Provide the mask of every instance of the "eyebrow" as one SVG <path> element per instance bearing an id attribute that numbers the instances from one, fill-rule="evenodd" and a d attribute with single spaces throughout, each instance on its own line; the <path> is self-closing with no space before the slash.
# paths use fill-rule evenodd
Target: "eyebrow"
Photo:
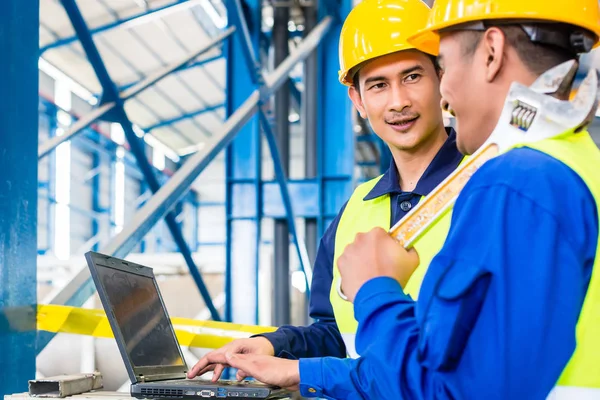
<path id="1" fill-rule="evenodd" d="M 414 65 L 403 70 L 398 74 L 401 75 L 407 75 L 414 72 L 420 71 L 424 71 L 424 70 L 423 66 L 419 65 Z M 366 79 L 364 84 L 366 84 L 378 81 L 383 81 L 387 79 L 386 77 L 382 76 L 374 76 Z"/>
<path id="2" fill-rule="evenodd" d="M 408 68 L 401 71 L 400 75 L 407 75 L 414 72 L 420 72 L 424 71 L 424 70 L 423 66 L 419 65 L 417 65 Z"/>

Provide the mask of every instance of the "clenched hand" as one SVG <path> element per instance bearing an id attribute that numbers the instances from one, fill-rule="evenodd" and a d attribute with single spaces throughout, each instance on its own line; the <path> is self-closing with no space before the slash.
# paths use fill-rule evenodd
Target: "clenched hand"
<path id="1" fill-rule="evenodd" d="M 342 291 L 349 301 L 353 302 L 356 295 L 363 284 L 374 278 L 384 276 L 394 278 L 404 287 L 419 263 L 419 257 L 414 249 L 407 251 L 393 238 L 384 229 L 376 228 L 366 233 L 360 233 L 356 235 L 354 242 L 347 246 L 337 261 L 342 281 Z"/>

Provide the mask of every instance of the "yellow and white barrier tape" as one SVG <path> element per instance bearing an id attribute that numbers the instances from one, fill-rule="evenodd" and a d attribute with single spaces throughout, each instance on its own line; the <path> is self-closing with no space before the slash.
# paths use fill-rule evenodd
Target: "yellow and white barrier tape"
<path id="1" fill-rule="evenodd" d="M 66 306 L 38 304 L 37 319 L 37 329 L 55 333 L 66 333 L 84 335 L 105 338 L 114 338 L 113 333 L 104 310 L 86 309 Z M 200 321 L 192 319 L 172 317 L 171 319 L 179 342 L 181 346 L 207 348 L 219 348 L 235 339 L 261 333 L 272 332 L 277 328 L 267 326 L 245 325 L 233 323 L 210 321 Z"/>

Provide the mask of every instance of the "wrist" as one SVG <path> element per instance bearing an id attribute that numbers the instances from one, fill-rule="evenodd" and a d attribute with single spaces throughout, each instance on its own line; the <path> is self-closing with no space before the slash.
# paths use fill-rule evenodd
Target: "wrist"
<path id="1" fill-rule="evenodd" d="M 363 320 L 382 304 L 391 301 L 395 301 L 399 299 L 404 299 L 412 302 L 412 299 L 405 294 L 399 282 L 394 278 L 386 276 L 381 276 L 371 279 L 364 283 L 357 293 L 354 302 L 354 311 L 355 317 L 359 323 Z"/>
<path id="2" fill-rule="evenodd" d="M 270 340 L 265 337 L 261 336 L 258 336 L 251 339 L 254 340 L 258 343 L 260 340 L 260 346 L 263 351 L 263 354 L 271 356 L 275 356 L 275 352 L 274 347 Z"/>

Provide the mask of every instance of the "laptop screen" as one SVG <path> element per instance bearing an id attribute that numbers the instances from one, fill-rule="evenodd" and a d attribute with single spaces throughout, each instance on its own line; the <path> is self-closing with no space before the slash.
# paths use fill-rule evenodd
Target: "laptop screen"
<path id="1" fill-rule="evenodd" d="M 102 283 L 124 340 L 127 353 L 134 367 L 157 366 L 183 366 L 184 362 L 180 355 L 178 344 L 172 332 L 168 319 L 161 302 L 158 291 L 152 278 L 126 272 L 108 267 L 100 264 L 96 264 L 97 271 Z"/>

